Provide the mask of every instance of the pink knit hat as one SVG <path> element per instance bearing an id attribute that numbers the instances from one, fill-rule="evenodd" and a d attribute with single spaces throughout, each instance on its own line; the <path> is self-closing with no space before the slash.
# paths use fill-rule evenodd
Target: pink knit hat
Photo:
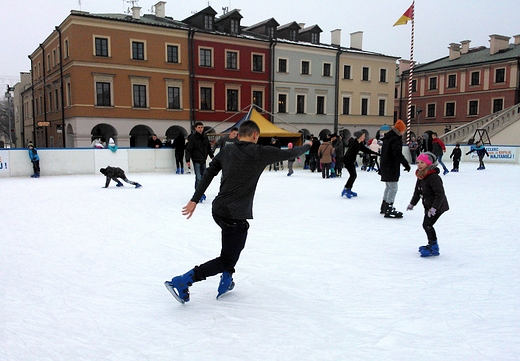
<path id="1" fill-rule="evenodd" d="M 425 163 L 429 166 L 430 166 L 437 161 L 436 157 L 433 153 L 429 152 L 424 152 L 426 153 L 421 153 L 417 158 L 418 161 L 421 161 Z"/>

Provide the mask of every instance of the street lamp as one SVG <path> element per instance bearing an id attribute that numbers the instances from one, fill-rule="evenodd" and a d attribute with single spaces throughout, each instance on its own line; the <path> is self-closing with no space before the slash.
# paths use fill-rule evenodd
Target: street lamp
<path id="1" fill-rule="evenodd" d="M 11 91 L 14 91 L 14 87 L 9 87 L 11 86 L 7 85 L 7 89 L 5 93 L 5 96 L 8 101 L 8 122 L 9 142 L 9 148 L 13 147 L 12 146 L 12 138 L 11 119 L 11 97 L 12 99 Z"/>

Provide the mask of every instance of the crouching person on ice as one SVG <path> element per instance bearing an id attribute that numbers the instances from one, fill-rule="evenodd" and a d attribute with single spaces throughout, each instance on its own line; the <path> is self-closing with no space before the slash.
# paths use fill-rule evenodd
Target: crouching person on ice
<path id="1" fill-rule="evenodd" d="M 421 197 L 425 212 L 422 226 L 426 233 L 429 245 L 418 247 L 422 257 L 437 256 L 440 254 L 436 232 L 433 226 L 443 213 L 450 209 L 448 203 L 445 193 L 442 180 L 439 175 L 440 171 L 437 167 L 438 164 L 436 156 L 430 152 L 426 152 L 419 155 L 416 160 L 417 164 L 417 169 L 416 173 L 417 179 L 415 190 L 407 210 L 412 210 Z"/>
<path id="2" fill-rule="evenodd" d="M 108 166 L 106 168 L 102 168 L 101 167 L 100 172 L 106 176 L 106 182 L 104 188 L 107 188 L 109 185 L 111 180 L 114 180 L 116 183 L 116 187 L 122 187 L 123 185 L 119 179 L 117 178 L 120 178 L 127 183 L 133 185 L 135 185 L 135 188 L 139 188 L 142 186 L 138 183 L 130 180 L 126 177 L 124 170 L 118 167 L 114 167 Z"/>
<path id="3" fill-rule="evenodd" d="M 220 255 L 214 259 L 195 267 L 186 273 L 165 282 L 165 286 L 181 304 L 190 301 L 189 287 L 194 283 L 221 273 L 217 297 L 218 298 L 234 288 L 233 278 L 234 268 L 245 245 L 249 227 L 248 219 L 252 219 L 253 200 L 259 178 L 267 165 L 298 157 L 310 149 L 311 141 L 307 142 L 302 146 L 284 150 L 271 146 L 263 146 L 257 144 L 261 130 L 254 121 L 244 121 L 239 128 L 239 142 L 227 145 L 216 155 L 207 168 L 190 201 L 182 209 L 182 214 L 190 218 L 193 214 L 201 198 L 215 176 L 222 170 L 219 192 L 212 203 L 212 215 L 214 220 L 222 230 L 221 250 Z"/>

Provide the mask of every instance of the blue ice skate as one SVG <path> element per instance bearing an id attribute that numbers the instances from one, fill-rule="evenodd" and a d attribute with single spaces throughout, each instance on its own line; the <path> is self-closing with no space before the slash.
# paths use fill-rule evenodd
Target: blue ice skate
<path id="1" fill-rule="evenodd" d="M 421 253 L 421 257 L 439 256 L 440 255 L 439 248 L 438 244 L 433 244 L 435 245 L 431 245 L 423 246 L 419 247 L 419 252 Z"/>
<path id="2" fill-rule="evenodd" d="M 183 275 L 175 277 L 170 281 L 164 281 L 165 286 L 175 299 L 182 304 L 190 301 L 189 287 L 193 284 L 194 270 L 191 270 Z"/>
<path id="3" fill-rule="evenodd" d="M 228 272 L 223 272 L 220 278 L 220 281 L 218 289 L 218 293 L 216 297 L 217 299 L 230 291 L 234 288 L 235 284 L 233 281 L 232 275 Z"/>

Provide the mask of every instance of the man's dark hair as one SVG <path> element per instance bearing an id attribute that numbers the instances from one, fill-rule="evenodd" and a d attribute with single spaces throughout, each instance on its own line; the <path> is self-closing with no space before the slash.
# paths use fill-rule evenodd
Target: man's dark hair
<path id="1" fill-rule="evenodd" d="M 199 126 L 203 126 L 205 125 L 201 122 L 200 121 L 196 122 L 194 126 L 196 127 Z"/>
<path id="2" fill-rule="evenodd" d="M 252 136 L 254 132 L 260 133 L 260 129 L 257 124 L 253 121 L 252 120 L 248 120 L 246 121 L 245 121 L 240 125 L 239 134 L 242 137 L 248 137 Z"/>
<path id="3" fill-rule="evenodd" d="M 239 129 L 236 127 L 234 127 L 230 130 L 233 131 L 237 131 L 237 133 Z"/>
<path id="4" fill-rule="evenodd" d="M 438 137 L 438 134 L 436 132 L 432 132 L 432 135 L 436 135 L 434 136 Z"/>

